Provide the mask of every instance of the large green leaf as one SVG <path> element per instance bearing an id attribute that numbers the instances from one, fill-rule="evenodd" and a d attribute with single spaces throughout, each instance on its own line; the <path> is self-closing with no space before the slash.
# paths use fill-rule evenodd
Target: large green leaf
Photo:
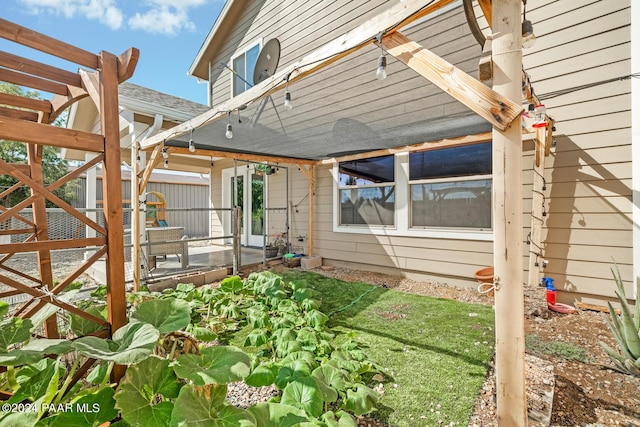
<path id="1" fill-rule="evenodd" d="M 242 279 L 238 276 L 234 276 L 223 279 L 220 285 L 220 289 L 225 292 L 232 293 L 236 293 L 243 289 L 243 283 Z"/>
<path id="2" fill-rule="evenodd" d="M 33 407 L 37 410 L 25 412 L 9 412 L 0 417 L 0 426 L 23 427 L 33 427 L 43 415 L 46 407 L 50 405 L 58 391 L 59 381 L 59 362 L 56 361 L 51 363 L 46 364 L 47 368 L 45 370 L 38 372 L 23 383 L 13 396 L 6 402 L 10 404 L 26 401 L 33 402 Z"/>
<path id="3" fill-rule="evenodd" d="M 325 423 L 327 427 L 357 427 L 357 424 L 354 418 L 349 414 L 343 411 L 339 411 L 336 413 L 331 411 L 324 413 L 320 419 Z"/>
<path id="4" fill-rule="evenodd" d="M 40 365 L 43 369 L 38 372 L 32 372 L 32 374 L 26 381 L 22 382 L 18 389 L 8 401 L 10 403 L 18 403 L 26 400 L 33 402 L 46 395 L 51 382 L 59 378 L 60 370 L 59 371 L 60 362 L 56 361 L 51 362 Z"/>
<path id="5" fill-rule="evenodd" d="M 59 307 L 50 303 L 48 303 L 30 318 L 32 323 L 31 332 L 33 333 L 37 333 L 39 328 L 44 322 L 47 319 L 58 312 Z M 70 301 L 79 293 L 79 289 L 75 289 L 64 293 L 57 296 L 58 300 L 66 302 Z"/>
<path id="6" fill-rule="evenodd" d="M 340 391 L 345 390 L 348 384 L 349 380 L 349 374 L 345 370 L 329 365 L 322 365 L 314 370 L 312 373 L 313 377 L 326 384 L 331 386 Z"/>
<path id="7" fill-rule="evenodd" d="M 249 411 L 224 404 L 227 390 L 226 385 L 209 384 L 203 386 L 187 385 L 182 388 L 175 404 L 170 423 L 170 427 L 255 427 L 257 422 Z"/>
<path id="8" fill-rule="evenodd" d="M 307 312 L 304 317 L 305 321 L 311 326 L 316 329 L 318 329 L 324 325 L 329 319 L 328 316 L 318 310 L 314 309 Z"/>
<path id="9" fill-rule="evenodd" d="M 0 300 L 0 318 L 4 317 L 9 311 L 10 307 L 9 303 L 3 300 Z"/>
<path id="10" fill-rule="evenodd" d="M 244 343 L 245 347 L 251 346 L 258 347 L 262 346 L 268 343 L 269 341 L 268 331 L 265 329 L 253 329 L 247 336 Z"/>
<path id="11" fill-rule="evenodd" d="M 246 383 L 254 387 L 260 387 L 270 385 L 274 383 L 276 379 L 278 372 L 280 368 L 273 363 L 263 363 L 258 365 L 245 380 Z"/>
<path id="12" fill-rule="evenodd" d="M 293 427 L 302 422 L 308 422 L 309 420 L 303 410 L 292 406 L 279 403 L 265 402 L 250 406 L 247 410 L 255 417 L 257 423 L 257 427 Z"/>
<path id="13" fill-rule="evenodd" d="M 0 353 L 0 365 L 7 366 L 24 365 L 34 363 L 40 360 L 44 354 L 62 354 L 71 350 L 71 342 L 66 340 L 54 339 L 40 339 L 36 340 L 32 340 L 21 348 L 5 353 Z"/>
<path id="14" fill-rule="evenodd" d="M 140 361 L 148 357 L 156 344 L 159 337 L 159 331 L 150 324 L 137 322 L 133 322 L 126 325 L 116 331 L 112 340 L 93 337 L 82 337 L 73 342 L 73 346 L 83 355 L 97 359 L 129 365 Z"/>
<path id="15" fill-rule="evenodd" d="M 188 302 L 181 299 L 171 299 L 154 299 L 143 302 L 137 308 L 132 317 L 138 320 L 152 325 L 162 333 L 168 333 L 176 331 L 186 327 L 189 323 L 191 319 L 191 309 Z"/>
<path id="16" fill-rule="evenodd" d="M 12 317 L 0 322 L 0 351 L 5 353 L 10 345 L 23 342 L 29 339 L 31 335 L 30 330 L 32 326 L 32 323 L 30 319 L 23 319 L 19 317 Z"/>
<path id="17" fill-rule="evenodd" d="M 194 335 L 197 340 L 205 342 L 209 342 L 213 341 L 217 339 L 218 335 L 210 329 L 206 327 L 194 326 L 190 324 L 187 328 L 187 332 L 189 332 Z"/>
<path id="18" fill-rule="evenodd" d="M 345 409 L 353 412 L 358 416 L 368 413 L 374 410 L 378 400 L 378 394 L 370 388 L 362 384 L 357 384 L 355 391 L 351 389 L 347 390 L 347 397 L 344 405 Z"/>
<path id="19" fill-rule="evenodd" d="M 281 367 L 276 378 L 275 382 L 276 386 L 280 389 L 284 389 L 287 384 L 297 379 L 302 377 L 306 377 L 311 375 L 311 368 L 308 363 L 303 360 L 295 360 L 287 362 L 287 366 Z"/>
<path id="20" fill-rule="evenodd" d="M 248 376 L 250 372 L 250 359 L 248 355 L 239 348 L 232 346 L 212 346 L 202 350 L 201 355 L 184 354 L 178 357 L 174 370 L 179 377 L 187 379 L 191 381 L 196 385 L 217 384 L 226 384 L 230 382 L 238 381 L 242 380 Z"/>
<path id="21" fill-rule="evenodd" d="M 70 322 L 70 326 L 73 332 L 78 336 L 85 336 L 104 328 L 105 327 L 92 321 L 82 316 L 71 313 L 69 314 Z M 107 318 L 106 305 L 99 305 L 91 306 L 84 310 L 88 313 L 96 317 L 105 319 Z"/>
<path id="22" fill-rule="evenodd" d="M 66 409 L 54 417 L 53 421 L 48 425 L 51 427 L 96 427 L 115 418 L 119 412 L 115 409 L 114 390 L 110 387 L 104 387 L 96 392 L 84 395 L 77 400 L 70 404 L 71 411 L 65 410 L 70 406 L 64 404 L 58 405 Z"/>
<path id="23" fill-rule="evenodd" d="M 132 366 L 127 369 L 124 380 L 120 383 L 115 397 L 118 407 L 121 411 L 123 419 L 133 426 L 140 425 L 154 427 L 163 427 L 169 425 L 174 404 L 166 399 L 176 399 L 182 385 L 178 380 L 168 360 L 152 356 Z M 157 403 L 159 396 L 162 396 L 161 402 Z"/>
<path id="24" fill-rule="evenodd" d="M 281 403 L 293 406 L 302 409 L 308 414 L 314 417 L 318 417 L 322 412 L 324 403 L 316 379 L 312 377 L 302 377 L 296 379 L 288 384 L 285 388 L 282 396 Z"/>

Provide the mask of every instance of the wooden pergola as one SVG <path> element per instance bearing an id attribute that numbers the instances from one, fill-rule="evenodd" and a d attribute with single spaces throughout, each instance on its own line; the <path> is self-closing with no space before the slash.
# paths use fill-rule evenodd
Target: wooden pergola
<path id="1" fill-rule="evenodd" d="M 45 301 L 70 311 L 78 309 L 56 299 L 55 295 L 103 254 L 107 260 L 107 270 L 109 318 L 105 325 L 107 335 L 125 323 L 124 261 L 120 177 L 120 153 L 118 127 L 117 85 L 131 76 L 138 56 L 137 50 L 131 49 L 118 57 L 105 52 L 92 54 L 2 20 L 0 36 L 63 58 L 96 71 L 71 73 L 2 52 L 0 58 L 0 79 L 55 93 L 51 101 L 34 102 L 20 98 L 2 96 L 0 102 L 11 107 L 0 109 L 0 137 L 25 142 L 29 147 L 29 166 L 19 166 L 0 161 L 0 170 L 32 188 L 32 196 L 19 206 L 3 210 L 0 218 L 17 217 L 20 208 L 32 204 L 37 215 L 28 224 L 33 235 L 24 243 L 0 246 L 0 252 L 10 255 L 21 252 L 37 250 L 41 266 L 39 278 L 24 277 L 37 285 L 31 286 L 16 282 L 0 274 L 0 281 L 34 297 L 28 309 L 21 309 L 21 316 L 31 315 Z M 521 0 L 479 1 L 480 5 L 492 27 L 489 68 L 492 72 L 493 88 L 488 87 L 405 36 L 398 30 L 448 4 L 454 0 L 406 0 L 325 45 L 243 93 L 204 114 L 149 138 L 140 144 L 140 149 L 152 151 L 146 170 L 133 170 L 138 179 L 138 191 L 143 191 L 153 168 L 159 163 L 166 142 L 226 116 L 230 112 L 257 101 L 307 76 L 372 43 L 381 43 L 389 53 L 481 116 L 493 126 L 493 133 L 442 141 L 433 141 L 413 147 L 402 147 L 397 150 L 416 149 L 470 143 L 491 139 L 493 143 L 493 197 L 496 324 L 496 357 L 498 420 L 500 425 L 526 425 L 526 405 L 524 381 L 524 315 L 522 241 L 522 133 L 519 119 L 522 109 Z M 55 197 L 50 191 L 100 161 L 103 167 L 105 227 L 99 226 Z M 42 144 L 98 152 L 96 159 L 49 187 L 43 187 L 38 152 Z M 92 96 L 101 115 L 101 136 L 53 127 L 49 124 L 63 108 L 83 96 Z M 101 236 L 89 239 L 48 241 L 44 205 L 46 197 L 95 230 Z M 57 286 L 51 284 L 50 250 L 94 245 L 102 246 L 95 255 Z M 298 164 L 309 180 L 309 195 L 315 194 L 315 167 L 322 161 L 208 150 L 199 146 L 195 155 Z M 309 247 L 313 244 L 313 197 L 310 197 Z M 47 335 L 56 336 L 54 321 L 49 321 Z M 188 154 L 186 148 L 165 146 L 176 153 Z M 11 229 L 0 234 L 12 234 Z M 139 237 L 134 229 L 134 240 Z M 85 317 L 96 320 L 84 312 Z"/>
<path id="2" fill-rule="evenodd" d="M 0 173 L 12 176 L 19 182 L 0 194 L 0 198 L 7 196 L 21 187 L 29 187 L 31 196 L 11 208 L 0 207 L 0 223 L 9 219 L 21 226 L 0 230 L 0 236 L 29 234 L 23 242 L 0 244 L 0 283 L 14 289 L 0 293 L 0 298 L 25 293 L 31 297 L 11 314 L 29 319 L 49 304 L 97 323 L 104 327 L 97 335 L 109 337 L 126 323 L 121 172 L 118 97 L 118 84 L 132 77 L 139 57 L 139 49 L 131 48 L 119 56 L 104 51 L 94 54 L 0 18 L 0 36 L 10 41 L 69 61 L 82 67 L 79 72 L 72 72 L 5 52 L 0 52 L 0 80 L 52 94 L 51 100 L 38 100 L 7 94 L 0 94 L 0 138 L 24 143 L 27 147 L 28 164 L 11 164 L 0 158 Z M 101 257 L 106 259 L 108 319 L 104 320 L 82 310 L 58 297 L 61 292 Z M 103 168 L 104 211 L 104 227 L 86 216 L 55 195 L 53 191 L 98 164 Z M 79 149 L 96 153 L 96 157 L 52 184 L 43 185 L 42 154 L 44 146 Z M 100 133 L 96 134 L 57 127 L 51 124 L 68 106 L 87 96 L 94 100 L 100 115 Z M 50 201 L 93 230 L 96 236 L 78 239 L 50 239 L 47 223 L 46 200 Z M 91 256 L 54 287 L 51 261 L 51 251 L 87 247 L 98 248 Z M 4 265 L 13 255 L 36 251 L 39 265 L 39 276 L 35 277 Z M 45 321 L 44 331 L 47 338 L 58 338 L 56 316 L 52 315 Z M 33 221 L 21 215 L 19 211 L 30 206 L 33 211 Z M 112 375 L 118 381 L 124 373 L 124 367 L 118 367 Z M 21 279 L 16 280 L 6 276 L 7 271 Z"/>

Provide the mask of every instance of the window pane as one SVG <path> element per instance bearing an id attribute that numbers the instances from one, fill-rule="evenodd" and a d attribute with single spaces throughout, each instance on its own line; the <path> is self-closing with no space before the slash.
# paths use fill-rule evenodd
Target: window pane
<path id="1" fill-rule="evenodd" d="M 254 72 L 256 63 L 260 50 L 259 44 L 250 49 L 246 53 L 246 62 L 245 71 L 246 79 L 251 85 L 250 87 L 256 83 L 253 80 Z"/>
<path id="2" fill-rule="evenodd" d="M 233 75 L 233 95 L 235 96 L 245 91 L 246 90 L 245 83 L 242 79 L 245 78 L 245 55 L 243 54 L 233 60 L 233 69 L 235 72 Z"/>
<path id="3" fill-rule="evenodd" d="M 459 227 L 481 229 L 491 229 L 491 179 L 479 180 L 423 184 L 411 184 L 411 203 L 412 227 Z"/>
<path id="4" fill-rule="evenodd" d="M 492 174 L 492 144 L 490 143 L 477 144 L 413 153 L 409 155 L 410 180 L 432 179 L 436 178 Z"/>
<path id="5" fill-rule="evenodd" d="M 341 208 L 340 213 L 340 225 L 394 225 L 395 197 L 394 190 L 394 186 L 386 186 L 384 187 L 362 188 L 356 188 L 340 190 L 340 204 Z"/>
<path id="6" fill-rule="evenodd" d="M 339 163 L 339 186 L 342 187 L 350 185 L 364 185 L 390 182 L 394 182 L 395 178 L 394 161 L 394 155 L 381 157 L 343 162 Z"/>

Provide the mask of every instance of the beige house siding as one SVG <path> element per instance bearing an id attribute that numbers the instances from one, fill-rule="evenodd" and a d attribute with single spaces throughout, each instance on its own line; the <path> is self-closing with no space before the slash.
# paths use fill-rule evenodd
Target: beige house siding
<path id="1" fill-rule="evenodd" d="M 612 258 L 617 263 L 631 295 L 631 279 L 633 270 L 631 203 L 631 86 L 628 79 L 599 85 L 551 97 L 551 93 L 630 74 L 630 0 L 603 0 L 584 3 L 528 0 L 527 17 L 533 21 L 537 41 L 533 48 L 524 51 L 524 65 L 538 95 L 542 97 L 550 114 L 556 119 L 555 147 L 547 160 L 545 202 L 546 215 L 542 235 L 543 256 L 550 261 L 543 275 L 555 278 L 560 301 L 569 302 L 579 299 L 589 302 L 613 297 L 615 287 L 611 278 Z M 371 270 L 417 275 L 460 285 L 474 285 L 473 272 L 493 262 L 492 241 L 392 236 L 334 232 L 334 185 L 331 165 L 317 167 L 314 215 L 314 253 L 323 257 L 328 264 L 359 266 Z M 213 80 L 211 98 L 213 106 L 225 102 L 230 96 L 230 73 L 221 69 L 218 64 L 228 59 L 238 50 L 261 38 L 264 42 L 276 36 L 283 46 L 280 69 L 389 6 L 389 2 L 375 1 L 342 2 L 268 1 L 250 3 L 242 13 L 235 31 L 229 34 L 211 68 Z M 460 8 L 446 12 L 403 31 L 406 35 L 475 76 L 480 49 L 470 35 Z M 341 100 L 340 109 L 364 100 L 374 89 L 371 73 L 372 50 L 358 52 L 296 85 L 294 95 L 296 110 L 305 103 L 305 96 L 320 90 L 326 92 L 327 103 L 316 107 L 318 115 L 327 115 L 327 123 L 336 119 L 328 106 L 346 90 L 354 87 L 345 74 L 356 72 L 363 84 L 351 98 Z M 415 89 L 414 72 L 391 59 L 388 71 L 406 75 L 406 81 L 367 103 L 369 111 L 380 123 L 392 125 L 395 117 L 405 114 L 450 114 L 464 111 L 464 107 L 438 89 L 425 83 L 421 98 L 409 103 L 394 102 Z M 290 200 L 284 200 L 284 172 L 269 177 L 269 206 L 290 206 L 290 232 L 294 246 L 299 243 L 295 237 L 302 236 L 305 250 L 308 231 L 308 183 L 304 174 L 291 165 L 289 179 Z M 532 143 L 524 143 L 524 242 L 529 231 L 534 161 Z M 214 169 L 211 201 L 216 208 L 222 203 L 219 185 L 221 168 L 233 166 L 232 161 L 218 161 Z M 274 215 L 267 233 L 274 234 L 283 230 L 283 222 Z M 525 244 L 524 265 L 528 265 L 529 247 Z M 214 217 L 211 229 L 220 229 L 220 221 Z"/>
<path id="2" fill-rule="evenodd" d="M 532 49 L 525 50 L 523 62 L 538 95 L 543 98 L 549 112 L 557 120 L 555 138 L 557 144 L 552 152 L 545 175 L 548 185 L 545 224 L 542 235 L 544 255 L 550 261 L 544 276 L 553 277 L 558 288 L 564 291 L 559 300 L 566 302 L 582 299 L 588 302 L 601 296 L 612 296 L 615 288 L 610 269 L 615 259 L 627 287 L 627 295 L 634 295 L 631 286 L 633 272 L 631 200 L 631 87 L 629 79 L 598 85 L 562 95 L 546 98 L 546 94 L 630 75 L 630 2 L 626 0 L 593 1 L 582 3 L 545 1 L 528 1 L 527 17 L 533 21 L 538 40 Z M 525 157 L 525 213 L 531 209 L 532 152 L 528 152 Z M 531 223 L 527 215 L 524 224 Z"/>

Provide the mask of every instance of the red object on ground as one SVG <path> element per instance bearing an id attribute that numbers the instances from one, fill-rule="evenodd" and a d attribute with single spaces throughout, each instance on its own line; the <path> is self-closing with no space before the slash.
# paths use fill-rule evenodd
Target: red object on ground
<path id="1" fill-rule="evenodd" d="M 576 308 L 572 306 L 566 304 L 560 303 L 556 303 L 554 304 L 548 304 L 548 308 L 553 311 L 565 314 L 571 314 L 575 312 Z"/>
<path id="2" fill-rule="evenodd" d="M 548 304 L 552 305 L 556 304 L 556 291 L 547 289 L 546 293 L 546 297 Z"/>

